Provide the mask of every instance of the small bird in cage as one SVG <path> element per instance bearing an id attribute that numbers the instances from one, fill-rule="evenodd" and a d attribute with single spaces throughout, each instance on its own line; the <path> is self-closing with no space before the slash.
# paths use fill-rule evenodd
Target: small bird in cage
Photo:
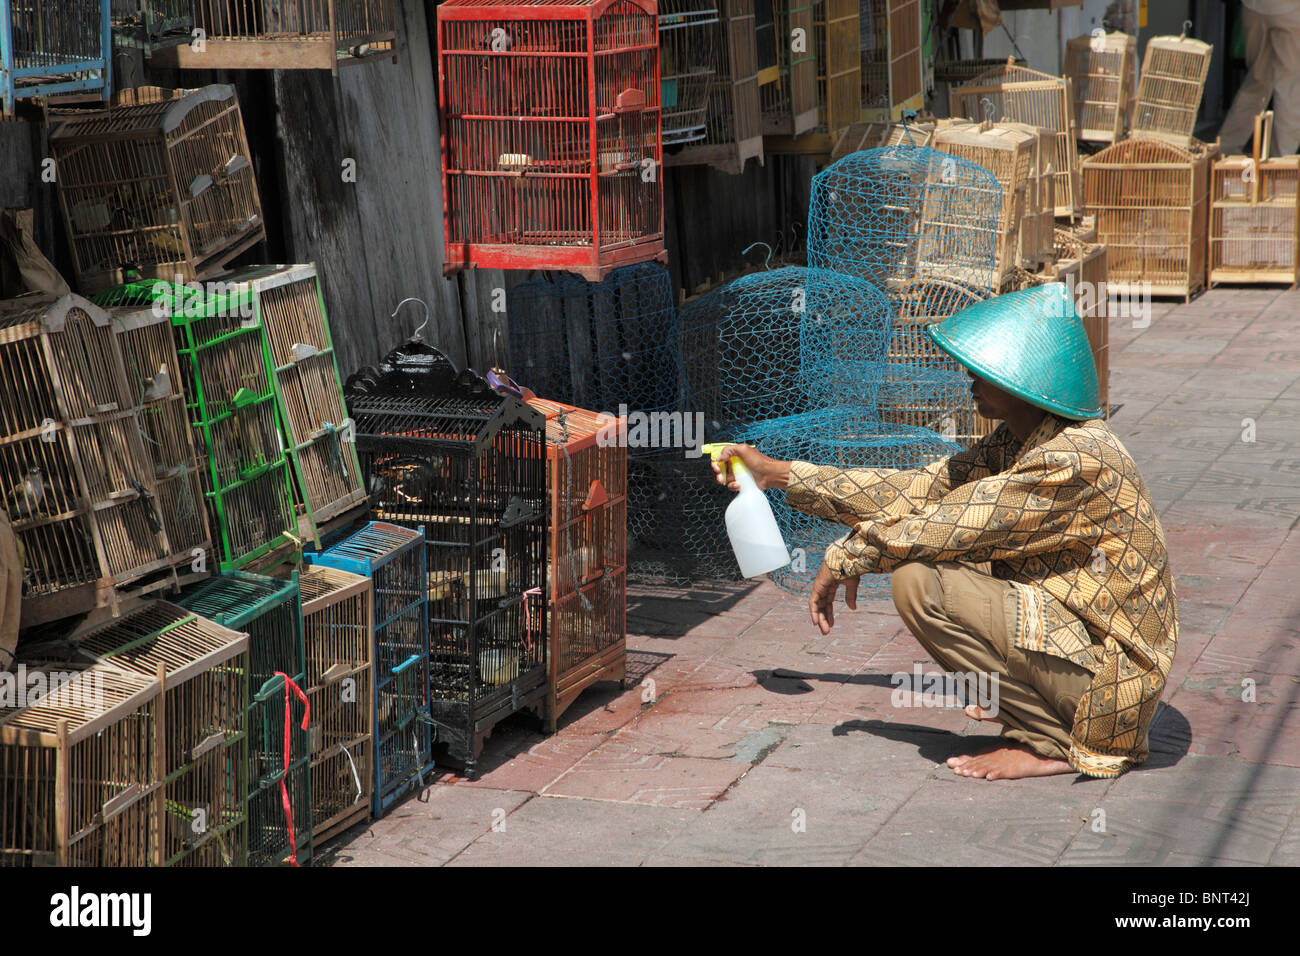
<path id="1" fill-rule="evenodd" d="M 172 392 L 170 377 L 167 365 L 164 361 L 157 372 L 152 376 L 145 378 L 142 383 L 144 390 L 141 399 L 146 402 L 152 402 L 170 396 Z"/>
<path id="2" fill-rule="evenodd" d="M 45 494 L 45 481 L 42 469 L 36 465 L 32 465 L 27 470 L 21 482 L 10 491 L 7 504 L 10 518 L 14 521 L 28 520 L 37 516 Z"/>

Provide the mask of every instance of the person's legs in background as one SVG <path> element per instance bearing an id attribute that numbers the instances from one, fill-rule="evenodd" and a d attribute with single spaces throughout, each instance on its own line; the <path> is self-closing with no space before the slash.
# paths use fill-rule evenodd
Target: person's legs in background
<path id="1" fill-rule="evenodd" d="M 1274 124 L 1271 148 L 1274 155 L 1286 155 L 1295 153 L 1300 145 L 1300 8 L 1271 17 L 1268 38 L 1273 66 L 1273 98 Z"/>
<path id="2" fill-rule="evenodd" d="M 1274 92 L 1275 78 L 1280 66 L 1275 59 L 1274 48 L 1270 39 L 1271 19 L 1244 7 L 1242 11 L 1245 36 L 1245 52 L 1248 72 L 1220 128 L 1219 136 L 1221 149 L 1226 154 L 1235 154 L 1243 149 L 1248 154 L 1254 127 L 1254 117 L 1266 108 Z M 1277 115 L 1275 114 L 1275 141 L 1279 138 L 1277 134 Z M 1300 63 L 1295 63 L 1293 70 L 1300 70 Z"/>

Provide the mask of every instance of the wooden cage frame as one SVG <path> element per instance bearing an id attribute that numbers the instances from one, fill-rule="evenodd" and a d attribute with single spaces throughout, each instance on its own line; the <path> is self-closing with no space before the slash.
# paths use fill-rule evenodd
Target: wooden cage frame
<path id="1" fill-rule="evenodd" d="M 1133 112 L 1135 66 L 1137 42 L 1136 37 L 1117 31 L 1075 37 L 1067 43 L 1064 75 L 1070 79 L 1076 97 L 1074 106 L 1078 140 L 1111 143 L 1122 139 Z"/>
<path id="2" fill-rule="evenodd" d="M 1108 285 L 1107 248 L 1104 244 L 1083 241 L 1064 230 L 1057 230 L 1055 235 L 1057 262 L 1043 274 L 1050 277 L 1049 281 L 1065 282 L 1073 294 L 1076 289 L 1085 288 L 1091 291 L 1086 295 L 1075 295 L 1076 308 L 1081 304 L 1086 307 L 1077 310 L 1087 333 L 1097 371 L 1103 419 L 1110 418 L 1109 371 L 1109 304 L 1101 299 Z"/>
<path id="3" fill-rule="evenodd" d="M 19 100 L 56 98 L 109 100 L 112 88 L 112 43 L 109 0 L 0 0 L 0 116 L 12 115 Z M 22 48 L 19 42 L 30 41 L 33 24 L 37 35 L 59 38 L 63 48 Z M 78 40 L 82 45 L 74 50 L 70 44 Z"/>
<path id="4" fill-rule="evenodd" d="M 858 49 L 860 32 L 858 0 L 815 0 L 813 9 L 818 113 L 818 123 L 814 130 L 799 136 L 774 136 L 767 139 L 765 146 L 767 152 L 774 153 L 828 156 L 842 131 L 861 119 L 861 60 Z"/>
<path id="5" fill-rule="evenodd" d="M 851 153 L 880 147 L 906 145 L 925 147 L 930 145 L 936 128 L 935 121 L 926 120 L 903 123 L 864 121 L 852 124 L 840 132 L 830 154 L 830 162 L 835 162 Z"/>
<path id="6" fill-rule="evenodd" d="M 665 147 L 678 146 L 701 141 L 707 136 L 709 100 L 723 58 L 722 47 L 723 41 L 721 12 L 713 0 L 657 0 L 660 71 L 660 97 L 662 105 L 662 140 Z"/>
<path id="7" fill-rule="evenodd" d="M 861 120 L 878 122 L 898 122 L 905 111 L 920 111 L 924 105 L 924 78 L 922 54 L 921 3 L 917 0 L 859 0 L 860 46 L 870 39 L 870 45 L 861 49 Z M 882 22 L 885 28 L 876 31 L 875 25 Z"/>
<path id="8" fill-rule="evenodd" d="M 1182 35 L 1153 37 L 1147 42 L 1138 83 L 1130 135 L 1136 139 L 1154 139 L 1184 148 L 1192 144 L 1195 124 L 1211 63 L 1213 45 Z"/>
<path id="9" fill-rule="evenodd" d="M 777 68 L 759 71 L 759 91 L 763 135 L 790 137 L 812 131 L 819 123 L 815 27 L 815 0 L 755 0 L 771 5 Z M 807 46 L 804 50 L 794 51 L 786 38 L 792 38 L 795 30 L 802 30 Z"/>

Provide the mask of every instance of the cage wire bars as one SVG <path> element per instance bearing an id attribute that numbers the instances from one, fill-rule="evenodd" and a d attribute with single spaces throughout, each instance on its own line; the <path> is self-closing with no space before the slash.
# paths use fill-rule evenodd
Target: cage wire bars
<path id="1" fill-rule="evenodd" d="M 716 80 L 722 56 L 722 23 L 717 0 L 658 0 L 658 22 L 663 145 L 667 147 L 702 141 L 707 133 L 707 115 L 710 91 Z"/>
<path id="2" fill-rule="evenodd" d="M 0 115 L 12 115 L 19 100 L 43 99 L 49 97 L 91 97 L 106 101 L 110 98 L 112 79 L 112 46 L 109 0 L 0 0 Z"/>

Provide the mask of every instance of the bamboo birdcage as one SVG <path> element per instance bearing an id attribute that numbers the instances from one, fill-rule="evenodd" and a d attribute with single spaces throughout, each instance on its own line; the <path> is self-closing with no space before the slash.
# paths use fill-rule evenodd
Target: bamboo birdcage
<path id="1" fill-rule="evenodd" d="M 906 110 L 920 110 L 924 102 L 922 48 L 921 7 L 919 0 L 859 0 L 861 65 L 861 85 L 862 120 L 897 122 Z"/>
<path id="2" fill-rule="evenodd" d="M 662 113 L 662 140 L 666 147 L 701 141 L 706 137 L 709 93 L 715 81 L 722 54 L 722 22 L 715 0 L 659 0 L 658 24 Z"/>
<path id="3" fill-rule="evenodd" d="M 203 43 L 184 43 L 154 51 L 156 65 L 166 68 L 219 70 L 266 69 L 327 69 L 337 74 L 339 67 L 385 57 L 396 62 L 397 50 L 395 7 L 393 0 L 263 0 L 254 4 L 245 0 L 190 0 L 194 28 L 202 30 Z"/>
<path id="4" fill-rule="evenodd" d="M 1219 153 L 1216 145 L 1194 142 L 1188 149 L 1160 141 L 1129 138 L 1115 144 L 1088 158 L 1083 165 L 1084 199 L 1087 212 L 1096 216 L 1097 240 L 1108 247 L 1108 288 L 1129 295 L 1149 290 L 1151 295 L 1189 297 L 1205 286 L 1210 166 Z"/>
<path id="5" fill-rule="evenodd" d="M 229 261 L 266 237 L 260 199 L 234 86 L 215 85 L 147 102 L 120 105 L 107 113 L 65 119 L 55 126 L 49 140 L 58 171 L 58 192 L 80 286 L 95 292 L 136 278 L 199 280 L 216 275 Z"/>
<path id="6" fill-rule="evenodd" d="M 853 152 L 890 146 L 911 145 L 921 147 L 930 146 L 936 124 L 931 121 L 894 123 L 890 122 L 862 121 L 849 126 L 841 131 L 830 154 L 832 164 Z"/>
<path id="7" fill-rule="evenodd" d="M 998 236 L 995 280 L 1000 284 L 1010 272 L 1021 265 L 1021 230 L 1029 221 L 1037 231 L 1041 217 L 1037 204 L 1037 190 L 1031 196 L 1029 188 L 1037 153 L 1037 134 L 1020 124 L 975 123 L 962 120 L 941 120 L 931 142 L 932 149 L 962 157 L 992 172 L 997 179 L 1002 191 L 997 228 Z"/>
<path id="8" fill-rule="evenodd" d="M 17 100 L 43 99 L 49 97 L 91 97 L 108 100 L 111 92 L 112 50 L 109 0 L 0 0 L 0 115 L 13 115 Z"/>
<path id="9" fill-rule="evenodd" d="M 747 159 L 764 157 L 759 93 L 754 0 L 717 0 L 721 18 L 717 64 L 708 92 L 705 116 L 705 133 L 702 139 L 664 154 L 665 166 L 710 165 L 734 176 L 743 172 Z"/>
<path id="10" fill-rule="evenodd" d="M 1067 285 L 1088 336 L 1097 372 L 1103 419 L 1110 416 L 1109 391 L 1109 318 L 1112 313 L 1107 293 L 1108 251 L 1105 245 L 1083 241 L 1064 230 L 1056 230 L 1056 261 L 1052 268 L 1041 276 L 1040 282 L 1060 281 Z"/>
<path id="11" fill-rule="evenodd" d="M 1136 38 L 1120 32 L 1098 32 L 1068 41 L 1064 73 L 1070 79 L 1074 92 L 1074 109 L 1078 140 L 1112 143 L 1122 139 L 1133 108 Z"/>
<path id="12" fill-rule="evenodd" d="M 1138 84 L 1132 123 L 1132 137 L 1136 139 L 1152 139 L 1166 142 L 1181 148 L 1191 146 L 1196 119 L 1210 67 L 1213 45 L 1183 36 L 1160 36 L 1151 38 L 1147 43 Z"/>
<path id="13" fill-rule="evenodd" d="M 374 718 L 372 703 L 374 692 L 373 644 L 374 640 L 373 585 L 369 577 L 319 565 L 306 567 L 298 580 L 302 591 L 306 674 L 305 689 L 311 702 L 312 721 L 309 732 L 313 841 L 315 845 L 369 817 L 373 786 Z"/>
<path id="14" fill-rule="evenodd" d="M 764 143 L 765 152 L 821 156 L 828 155 L 842 130 L 859 121 L 861 113 L 861 63 L 858 49 L 859 27 L 858 0 L 813 0 L 813 35 L 818 124 L 808 134 L 771 136 Z"/>
<path id="15" fill-rule="evenodd" d="M 655 0 L 571 0 L 559 3 L 502 0 L 490 7 L 474 0 L 444 0 L 437 8 L 439 99 L 442 120 L 443 196 L 446 235 L 444 273 L 471 267 L 574 271 L 595 282 L 620 265 L 667 258 L 664 243 L 659 49 Z"/>
<path id="16" fill-rule="evenodd" d="M 550 614 L 546 723 L 553 732 L 563 711 L 588 687 L 599 681 L 623 681 L 626 671 L 626 604 L 627 448 L 608 440 L 610 428 L 617 431 L 623 422 L 557 402 L 534 399 L 528 403 L 547 419 L 547 483 L 550 513 L 548 559 L 549 592 L 545 601 L 536 600 L 534 614 Z"/>
<path id="17" fill-rule="evenodd" d="M 984 100 L 989 100 L 996 121 L 1012 121 L 1049 129 L 1055 134 L 1055 150 L 1051 160 L 1054 173 L 1055 216 L 1072 217 L 1080 212 L 1079 161 L 1075 137 L 1076 133 L 1071 85 L 1068 79 L 1017 66 L 1010 59 L 1006 63 L 953 90 L 951 94 L 953 114 L 980 121 L 985 115 Z"/>
<path id="18" fill-rule="evenodd" d="M 1217 159 L 1213 164 L 1209 240 L 1209 283 L 1284 283 L 1294 287 L 1300 279 L 1300 258 L 1297 254 L 1297 241 L 1300 236 L 1300 156 L 1269 157 L 1272 112 L 1257 116 L 1252 156 L 1230 156 Z"/>
<path id="19" fill-rule="evenodd" d="M 759 92 L 764 136 L 796 136 L 814 129 L 819 121 L 818 108 L 814 0 L 756 0 L 756 10 L 770 13 L 771 31 L 764 33 L 762 40 L 769 36 L 774 45 L 776 66 L 759 72 Z M 760 65 L 765 58 L 760 50 Z"/>

